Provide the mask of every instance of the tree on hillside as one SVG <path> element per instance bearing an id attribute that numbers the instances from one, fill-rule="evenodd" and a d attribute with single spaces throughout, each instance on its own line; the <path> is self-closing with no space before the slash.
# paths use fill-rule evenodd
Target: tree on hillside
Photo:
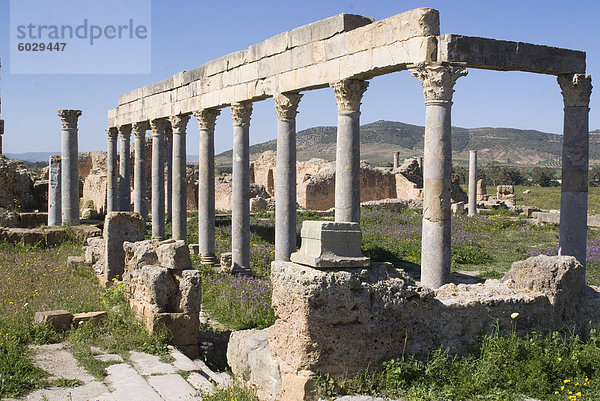
<path id="1" fill-rule="evenodd" d="M 547 168 L 535 167 L 530 171 L 529 176 L 532 184 L 537 186 L 544 187 L 556 186 L 558 183 L 555 179 L 555 173 L 553 169 Z"/>

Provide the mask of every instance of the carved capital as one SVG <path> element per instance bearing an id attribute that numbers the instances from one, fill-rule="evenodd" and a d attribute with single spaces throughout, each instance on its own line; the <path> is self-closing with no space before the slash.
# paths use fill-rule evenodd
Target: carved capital
<path id="1" fill-rule="evenodd" d="M 301 93 L 288 92 L 274 95 L 273 97 L 275 104 L 277 115 L 280 120 L 290 119 L 294 119 L 297 114 L 297 109 L 300 101 L 303 96 Z"/>
<path id="2" fill-rule="evenodd" d="M 160 136 L 165 134 L 165 129 L 167 121 L 166 119 L 162 118 L 160 119 L 155 119 L 150 121 L 150 127 L 152 131 L 152 136 Z"/>
<path id="3" fill-rule="evenodd" d="M 369 84 L 367 81 L 357 80 L 343 80 L 332 84 L 331 85 L 334 90 L 337 102 L 338 112 L 355 112 L 360 110 L 361 99 Z"/>
<path id="4" fill-rule="evenodd" d="M 118 135 L 118 129 L 115 127 L 111 127 L 106 130 L 107 136 L 109 140 L 116 140 L 116 139 Z"/>
<path id="5" fill-rule="evenodd" d="M 166 119 L 165 132 L 165 134 L 166 140 L 170 140 L 172 137 L 173 131 L 171 123 L 169 119 Z"/>
<path id="6" fill-rule="evenodd" d="M 132 127 L 132 126 L 128 124 L 129 125 L 122 125 L 117 127 L 119 134 L 121 137 L 129 139 L 131 135 Z"/>
<path id="7" fill-rule="evenodd" d="M 58 110 L 58 115 L 61 119 L 62 127 L 64 129 L 77 129 L 78 117 L 82 114 L 82 110 Z"/>
<path id="8" fill-rule="evenodd" d="M 190 114 L 181 114 L 173 116 L 170 117 L 170 121 L 172 129 L 172 132 L 178 134 L 185 134 L 187 126 L 187 124 L 190 118 Z"/>
<path id="9" fill-rule="evenodd" d="M 468 71 L 464 66 L 460 66 L 444 64 L 427 64 L 420 65 L 410 69 L 411 75 L 419 79 L 423 87 L 425 101 L 434 101 L 438 100 L 451 101 L 454 91 L 454 86 L 458 78 L 467 75 Z"/>
<path id="10" fill-rule="evenodd" d="M 219 116 L 221 111 L 218 109 L 201 109 L 193 113 L 197 119 L 200 130 L 214 131 L 215 127 L 216 121 L 217 116 Z"/>
<path id="11" fill-rule="evenodd" d="M 132 128 L 134 136 L 137 137 L 145 137 L 146 132 L 148 128 L 148 124 L 147 120 L 142 122 L 136 122 L 132 124 Z"/>
<path id="12" fill-rule="evenodd" d="M 565 74 L 557 76 L 557 81 L 561 88 L 565 107 L 579 106 L 588 107 L 592 89 L 591 76 L 583 74 Z"/>
<path id="13" fill-rule="evenodd" d="M 252 102 L 241 102 L 239 103 L 235 103 L 231 104 L 231 109 L 233 124 L 236 125 L 248 125 L 250 122 L 252 110 Z"/>

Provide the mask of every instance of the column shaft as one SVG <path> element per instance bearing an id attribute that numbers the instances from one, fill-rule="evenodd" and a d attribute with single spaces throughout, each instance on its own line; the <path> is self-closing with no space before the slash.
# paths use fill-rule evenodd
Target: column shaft
<path id="1" fill-rule="evenodd" d="M 201 110 L 195 113 L 199 126 L 199 166 L 198 189 L 198 234 L 199 252 L 201 256 L 201 263 L 214 265 L 218 263 L 215 253 L 215 197 L 214 132 L 216 119 L 221 110 L 211 109 L 209 110 Z"/>
<path id="2" fill-rule="evenodd" d="M 49 172 L 48 195 L 48 226 L 59 226 L 62 224 L 61 187 L 61 156 L 50 156 L 49 163 Z"/>
<path id="3" fill-rule="evenodd" d="M 165 164 L 165 196 L 166 220 L 167 222 L 171 221 L 172 215 L 172 173 L 173 151 L 173 141 L 172 128 L 170 122 L 171 121 L 167 121 L 165 131 L 165 147 L 166 145 L 165 153 L 166 157 Z"/>
<path id="4" fill-rule="evenodd" d="M 146 162 L 145 133 L 148 127 L 146 122 L 139 123 L 134 123 L 132 127 L 134 134 L 134 156 L 135 160 L 134 177 L 134 211 L 140 214 L 145 219 L 147 215 L 146 194 Z"/>
<path id="5" fill-rule="evenodd" d="M 120 139 L 120 148 L 119 179 L 118 185 L 119 195 L 119 211 L 131 211 L 131 171 L 130 148 L 131 125 L 127 125 L 118 127 Z"/>
<path id="6" fill-rule="evenodd" d="M 61 182 L 62 210 L 62 223 L 67 224 L 75 225 L 79 224 L 79 186 L 78 163 L 78 138 L 77 119 L 81 114 L 81 110 L 59 110 L 57 114 L 61 117 L 62 127 L 61 135 L 62 133 Z"/>
<path id="7" fill-rule="evenodd" d="M 166 120 L 161 119 L 151 121 L 152 137 L 152 228 L 152 238 L 161 239 L 165 239 L 165 187 L 164 183 L 165 179 L 165 174 L 163 169 L 164 165 L 164 154 L 165 130 Z"/>
<path id="8" fill-rule="evenodd" d="M 468 196 L 468 216 L 473 216 L 477 215 L 477 151 L 471 149 L 470 153 L 469 166 L 469 173 Z"/>
<path id="9" fill-rule="evenodd" d="M 233 124 L 233 155 L 232 178 L 232 267 L 234 272 L 245 272 L 250 271 L 250 223 L 249 200 L 249 182 L 250 177 L 249 172 L 250 167 L 249 156 L 249 126 L 252 109 L 252 103 L 239 103 L 231 105 Z"/>
<path id="10" fill-rule="evenodd" d="M 562 165 L 561 203 L 559 237 L 559 254 L 573 256 L 585 267 L 586 263 L 587 241 L 588 180 L 589 152 L 589 107 L 589 99 L 592 89 L 590 76 L 579 74 L 570 74 L 557 77 L 562 90 L 564 102 L 564 119 Z"/>
<path id="11" fill-rule="evenodd" d="M 278 94 L 274 98 L 278 117 L 276 174 L 275 185 L 275 261 L 289 261 L 291 253 L 296 252 L 296 120 L 297 108 L 302 95 L 295 93 Z"/>
<path id="12" fill-rule="evenodd" d="M 119 210 L 118 209 L 117 177 L 117 138 L 118 132 L 117 128 L 109 128 L 107 131 L 107 201 L 107 213 Z"/>
<path id="13" fill-rule="evenodd" d="M 187 218 L 186 195 L 186 129 L 189 119 L 189 115 L 179 115 L 171 117 L 171 122 L 173 130 L 173 155 L 172 178 L 172 238 L 176 240 L 186 240 L 187 236 Z"/>

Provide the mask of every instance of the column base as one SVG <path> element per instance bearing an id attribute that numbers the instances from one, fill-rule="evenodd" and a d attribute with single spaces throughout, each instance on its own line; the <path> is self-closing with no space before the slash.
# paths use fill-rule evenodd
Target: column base
<path id="1" fill-rule="evenodd" d="M 201 264 L 204 265 L 210 265 L 217 266 L 219 265 L 219 261 L 216 256 L 217 255 L 211 254 L 213 255 L 210 254 L 206 255 L 202 255 L 201 258 Z"/>
<path id="2" fill-rule="evenodd" d="M 252 276 L 252 272 L 251 268 L 247 267 L 244 267 L 234 266 L 231 271 L 231 274 L 235 275 L 246 276 Z"/>

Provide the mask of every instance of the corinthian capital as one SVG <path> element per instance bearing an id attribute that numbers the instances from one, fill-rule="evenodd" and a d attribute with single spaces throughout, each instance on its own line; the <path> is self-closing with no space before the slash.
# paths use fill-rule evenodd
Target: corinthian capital
<path id="1" fill-rule="evenodd" d="M 274 98 L 278 119 L 282 120 L 287 119 L 294 119 L 297 114 L 297 109 L 300 101 L 303 95 L 298 93 L 289 92 L 287 93 L 282 93 L 274 95 L 273 100 Z"/>
<path id="2" fill-rule="evenodd" d="M 62 129 L 77 129 L 78 117 L 82 114 L 82 110 L 58 110 L 58 115 L 61 119 Z"/>
<path id="3" fill-rule="evenodd" d="M 164 117 L 159 119 L 155 119 L 150 121 L 150 127 L 152 131 L 152 135 L 155 136 L 160 136 L 165 134 L 165 129 L 167 121 Z"/>
<path id="4" fill-rule="evenodd" d="M 445 64 L 423 64 L 410 69 L 411 75 L 418 78 L 422 83 L 425 101 L 433 101 L 438 100 L 451 101 L 454 91 L 454 86 L 458 78 L 467 75 L 468 71 L 465 67 Z"/>
<path id="5" fill-rule="evenodd" d="M 580 106 L 588 107 L 592 88 L 590 75 L 580 74 L 565 74 L 557 76 L 557 80 L 561 88 L 565 107 Z"/>
<path id="6" fill-rule="evenodd" d="M 129 125 L 121 125 L 117 127 L 118 131 L 120 136 L 126 138 L 130 138 L 132 129 L 132 126 L 128 124 Z"/>
<path id="7" fill-rule="evenodd" d="M 344 80 L 331 84 L 334 90 L 337 102 L 338 112 L 355 112 L 360 110 L 361 99 L 369 84 L 367 81 L 355 80 L 349 79 L 351 80 Z"/>
<path id="8" fill-rule="evenodd" d="M 135 137 L 145 137 L 146 130 L 148 129 L 148 124 L 147 120 L 142 122 L 136 122 L 132 124 L 132 129 Z"/>
<path id="9" fill-rule="evenodd" d="M 117 138 L 118 134 L 118 129 L 115 127 L 111 127 L 106 130 L 107 135 L 108 139 L 113 140 L 114 140 Z"/>
<path id="10" fill-rule="evenodd" d="M 190 114 L 178 114 L 180 115 L 171 116 L 170 120 L 172 128 L 173 133 L 181 134 L 186 132 L 187 124 L 190 118 Z"/>
<path id="11" fill-rule="evenodd" d="M 248 125 L 250 122 L 252 110 L 252 102 L 241 102 L 239 103 L 235 103 L 231 104 L 231 109 L 233 124 L 236 125 Z"/>
<path id="12" fill-rule="evenodd" d="M 216 121 L 217 116 L 219 116 L 221 111 L 218 109 L 201 109 L 193 113 L 197 119 L 200 130 L 214 131 L 215 127 Z"/>

